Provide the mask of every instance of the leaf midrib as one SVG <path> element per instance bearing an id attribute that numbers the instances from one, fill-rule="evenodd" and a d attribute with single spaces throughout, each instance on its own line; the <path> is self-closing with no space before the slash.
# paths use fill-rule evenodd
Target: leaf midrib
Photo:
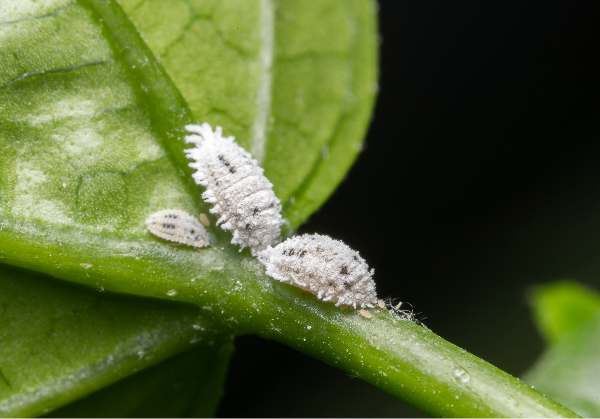
<path id="1" fill-rule="evenodd" d="M 260 84 L 257 99 L 257 112 L 252 129 L 253 133 L 251 152 L 252 156 L 258 161 L 259 165 L 263 164 L 266 153 L 268 138 L 267 130 L 268 128 L 268 118 L 271 114 L 272 94 L 273 61 L 274 55 L 275 18 L 274 7 L 272 0 L 261 0 L 262 17 L 261 30 L 261 49 L 259 54 L 261 66 L 260 77 Z"/>

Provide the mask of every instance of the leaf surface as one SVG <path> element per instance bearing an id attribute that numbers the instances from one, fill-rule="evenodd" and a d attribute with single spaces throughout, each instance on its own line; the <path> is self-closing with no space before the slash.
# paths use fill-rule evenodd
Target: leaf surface
<path id="1" fill-rule="evenodd" d="M 202 317 L 196 307 L 189 305 L 178 305 L 162 301 L 107 293 L 66 283 L 30 271 L 4 266 L 0 278 L 0 322 L 2 329 L 0 336 L 0 416 L 36 416 L 79 398 L 129 375 L 134 371 L 153 365 L 175 354 L 197 347 L 198 357 L 223 345 L 210 329 L 210 321 Z M 193 363 L 200 371 L 201 357 Z M 209 396 L 209 402 L 218 398 L 218 394 Z M 217 381 L 215 388 L 220 388 Z"/>
<path id="2" fill-rule="evenodd" d="M 373 2 L 367 1 L 322 0 L 317 2 L 300 2 L 293 0 L 250 0 L 242 2 L 231 0 L 218 1 L 182 0 L 167 2 L 156 0 L 119 0 L 130 18 L 186 99 L 197 121 L 225 126 L 225 132 L 231 134 L 264 165 L 266 175 L 274 184 L 276 193 L 284 205 L 284 214 L 293 230 L 323 204 L 344 177 L 360 151 L 373 105 L 377 79 L 376 31 Z"/>
<path id="3" fill-rule="evenodd" d="M 31 246 L 52 237 L 55 244 L 47 247 L 56 276 L 74 271 L 66 262 L 62 242 L 67 236 L 79 243 L 95 241 L 108 258 L 122 243 L 114 241 L 111 248 L 98 244 L 106 235 L 129 236 L 151 241 L 143 223 L 149 213 L 175 205 L 197 215 L 202 208 L 196 184 L 191 183 L 187 166 L 179 168 L 173 163 L 182 152 L 182 142 L 168 142 L 182 127 L 187 111 L 184 101 L 138 39 L 124 32 L 129 49 L 115 47 L 119 40 L 109 36 L 93 11 L 71 0 L 40 3 L 15 2 L 2 10 L 0 53 L 4 65 L 0 67 L 0 146 L 3 163 L 0 167 L 1 258 L 6 262 L 31 268 L 36 266 L 21 258 L 39 259 Z M 4 389 L 0 394 L 1 415 L 35 415 L 56 408 L 190 347 L 188 342 L 199 339 L 199 332 L 191 327 L 199 320 L 198 309 L 142 301 L 99 304 L 101 286 L 91 279 L 80 281 L 95 288 L 97 292 L 79 294 L 46 278 L 37 284 L 34 277 L 12 273 L 1 279 L 3 323 L 11 326 L 3 330 L 1 365 Z M 87 279 L 97 260 L 89 255 L 79 261 L 76 274 Z M 4 252 L 15 237 L 19 244 L 18 257 L 12 258 Z M 140 72 L 127 60 L 137 60 Z M 217 394 L 211 394 L 211 406 L 215 406 Z M 41 236 L 33 231 L 37 228 L 45 229 Z M 206 320 L 203 329 L 213 330 Z"/>
<path id="4" fill-rule="evenodd" d="M 282 156 L 267 154 L 273 129 L 273 95 L 284 88 L 302 90 L 321 77 L 335 77 L 340 66 L 319 66 L 308 56 L 301 76 L 289 82 L 275 76 L 279 60 L 273 34 L 263 33 L 263 23 L 268 16 L 273 33 L 277 24 L 276 14 L 287 9 L 269 2 L 226 3 L 197 2 L 184 5 L 193 7 L 193 22 L 205 28 L 198 36 L 197 26 L 182 28 L 175 40 L 155 26 L 138 29 L 174 46 L 172 57 L 160 56 L 177 86 L 171 81 L 115 2 L 54 0 L 41 3 L 16 0 L 0 6 L 0 254 L 2 261 L 93 287 L 87 291 L 15 268 L 3 268 L 3 292 L 16 298 L 3 300 L 1 307 L 9 328 L 3 331 L 0 364 L 5 387 L 0 394 L 0 412 L 4 415 L 36 415 L 68 403 L 188 348 L 200 333 L 189 326 L 202 317 L 206 330 L 223 330 L 215 349 L 226 366 L 230 327 L 214 326 L 211 311 L 134 299 L 121 304 L 118 297 L 101 294 L 107 270 L 121 278 L 108 289 L 125 293 L 191 300 L 197 296 L 184 296 L 185 290 L 170 283 L 169 258 L 188 261 L 175 271 L 192 286 L 195 279 L 223 271 L 225 265 L 241 265 L 237 270 L 258 269 L 227 244 L 231 237 L 212 226 L 210 234 L 215 247 L 202 255 L 191 249 L 173 249 L 147 233 L 144 221 L 150 213 L 175 206 L 196 215 L 209 209 L 199 198 L 201 191 L 192 181 L 184 153 L 183 126 L 198 119 L 222 124 L 266 163 Z M 348 114 L 360 109 L 359 130 L 348 140 L 360 143 L 372 104 L 372 89 L 363 90 L 364 77 L 375 78 L 373 10 L 359 2 L 340 7 L 341 2 L 331 2 L 327 19 L 340 22 L 331 31 L 362 21 L 353 42 L 362 44 L 367 57 L 361 79 L 348 77 L 336 88 L 357 89 L 357 96 L 341 102 L 339 92 L 321 104 L 333 110 L 317 128 L 332 124 L 344 105 Z M 141 414 L 140 406 L 161 388 L 132 377 L 84 400 L 63 413 L 84 412 L 116 388 L 130 395 L 112 414 Z M 198 412 L 211 414 L 219 394 L 202 388 L 208 382 L 222 381 L 225 368 L 210 371 L 201 364 L 215 355 L 205 346 L 195 351 L 207 355 L 197 359 L 196 396 L 208 400 Z M 345 159 L 309 211 L 296 218 L 294 228 L 325 200 L 350 166 L 358 147 L 336 153 L 336 159 Z M 273 183 L 284 192 L 288 178 L 309 179 L 294 166 L 288 173 L 273 174 Z M 177 2 L 165 8 L 162 2 L 161 18 L 172 16 L 176 27 L 185 21 Z M 295 112 L 297 119 L 312 113 L 312 121 L 319 120 L 315 101 Z M 304 8 L 304 24 L 286 33 L 290 41 L 308 26 L 311 10 Z M 333 138 L 319 138 L 319 144 L 307 142 L 302 153 L 320 154 L 320 146 Z M 214 64 L 197 78 L 189 71 L 197 62 Z M 294 143 L 296 138 L 288 134 L 277 138 L 277 150 Z M 23 355 L 33 352 L 46 354 L 38 362 L 24 363 Z M 282 93 L 278 103 L 285 108 L 299 99 Z M 136 11 L 152 10 L 152 2 L 136 2 Z M 122 320 L 122 329 L 105 326 Z M 147 251 L 159 257 L 148 264 Z M 32 315 L 47 322 L 31 323 Z M 64 321 L 74 315 L 79 322 Z M 32 348 L 22 353 L 14 348 Z M 155 378 L 165 373 L 155 369 Z M 321 41 L 328 32 L 320 30 Z M 155 52 L 158 45 L 148 42 Z"/>
<path id="5" fill-rule="evenodd" d="M 194 350 L 185 352 L 139 372 L 78 401 L 52 412 L 47 417 L 210 417 L 214 416 L 223 386 L 224 375 L 233 345 L 229 344 L 202 345 Z"/>

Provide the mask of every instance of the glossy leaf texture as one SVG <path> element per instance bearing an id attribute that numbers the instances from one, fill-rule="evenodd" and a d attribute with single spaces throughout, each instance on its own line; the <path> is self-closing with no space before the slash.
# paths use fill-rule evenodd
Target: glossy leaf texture
<path id="1" fill-rule="evenodd" d="M 537 362 L 524 376 L 525 381 L 583 417 L 600 417 L 600 401 L 598 393 L 600 386 L 600 294 L 573 281 L 565 281 L 541 286 L 534 294 L 532 300 L 536 321 L 540 330 L 550 344 Z"/>
<path id="2" fill-rule="evenodd" d="M 181 30 L 179 52 L 170 61 L 161 56 L 169 77 L 115 2 L 52 0 L 44 2 L 14 0 L 0 5 L 0 259 L 3 263 L 25 267 L 28 271 L 1 265 L 2 321 L 0 371 L 0 415 L 38 415 L 85 396 L 120 379 L 194 346 L 197 396 L 206 402 L 196 406 L 183 401 L 164 414 L 212 414 L 220 388 L 203 389 L 204 382 L 221 383 L 232 343 L 228 319 L 216 318 L 209 307 L 205 309 L 103 293 L 107 276 L 120 279 L 106 287 L 112 291 L 197 302 L 197 295 L 186 296 L 180 284 L 171 283 L 174 272 L 197 290 L 193 282 L 204 278 L 204 293 L 211 289 L 209 277 L 230 267 L 255 274 L 257 268 L 228 243 L 230 237 L 212 225 L 210 233 L 214 247 L 201 254 L 190 248 L 173 248 L 146 232 L 144 219 L 153 212 L 174 206 L 196 215 L 209 210 L 200 199 L 201 190 L 191 180 L 182 140 L 184 124 L 205 120 L 222 125 L 262 159 L 272 180 L 287 205 L 292 228 L 297 226 L 324 201 L 347 172 L 359 149 L 372 105 L 375 82 L 375 28 L 372 2 L 325 2 L 315 10 L 289 2 L 247 2 L 247 11 L 215 2 L 185 3 L 194 9 L 193 24 L 208 24 L 199 34 L 196 25 Z M 107 415 L 144 414 L 143 404 L 162 389 L 144 378 L 131 377 L 56 413 L 82 415 L 124 387 L 132 395 L 119 411 L 100 411 Z M 319 50 L 320 41 L 340 31 L 352 47 L 335 41 L 336 51 Z M 54 281 L 43 273 L 92 287 L 86 289 Z M 137 2 L 132 13 L 159 5 L 152 2 Z M 169 38 L 167 34 L 138 27 L 144 35 Z M 157 380 L 166 373 L 158 366 L 148 373 Z M 167 8 L 176 19 L 182 19 L 175 2 Z M 186 261 L 171 273 L 169 260 Z M 182 368 L 172 379 L 190 380 Z M 338 80 L 341 60 L 345 69 L 343 81 Z M 219 40 L 209 28 L 218 22 Z M 209 368 L 206 361 L 212 358 L 219 367 Z M 306 44 L 308 35 L 319 38 Z M 329 86 L 314 86 L 326 79 Z M 212 64 L 208 69 L 193 63 Z M 217 282 L 231 280 L 218 275 Z M 25 362 L 26 355 L 39 360 Z M 254 30 L 260 37 L 246 36 Z"/>
<path id="3" fill-rule="evenodd" d="M 370 117 L 376 90 L 377 66 L 376 31 L 373 2 L 360 0 L 321 0 L 317 2 L 299 2 L 295 0 L 221 0 L 217 1 L 195 0 L 119 0 L 126 12 L 187 101 L 196 120 L 222 126 L 264 166 L 266 175 L 274 184 L 276 193 L 284 205 L 284 215 L 294 230 L 326 200 L 341 181 L 362 148 L 362 143 Z"/>

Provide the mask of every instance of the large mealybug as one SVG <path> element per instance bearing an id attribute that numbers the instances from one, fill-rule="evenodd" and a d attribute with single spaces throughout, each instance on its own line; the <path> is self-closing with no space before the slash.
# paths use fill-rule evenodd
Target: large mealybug
<path id="1" fill-rule="evenodd" d="M 202 197 L 206 202 L 215 204 L 210 211 L 221 215 L 217 222 L 225 230 L 231 230 L 233 234 L 232 243 L 250 248 L 253 254 L 274 243 L 280 234 L 282 222 L 280 201 L 273 192 L 273 186 L 264 175 L 264 171 L 251 156 L 248 152 L 234 142 L 234 137 L 223 137 L 221 127 L 217 127 L 214 132 L 209 124 L 205 123 L 201 125 L 187 125 L 185 129 L 197 135 L 185 136 L 187 143 L 194 143 L 197 147 L 186 150 L 188 157 L 196 161 L 189 166 L 198 170 L 193 176 L 196 182 L 206 187 Z"/>
<path id="2" fill-rule="evenodd" d="M 369 269 L 367 265 L 357 252 L 351 249 L 342 242 L 323 235 L 314 234 L 293 237 L 274 247 L 269 247 L 265 250 L 258 253 L 258 259 L 266 268 L 266 274 L 276 279 L 306 289 L 324 301 L 336 302 L 336 306 L 345 305 L 356 307 L 371 307 L 378 302 L 375 290 L 375 284 L 372 278 L 374 271 Z"/>

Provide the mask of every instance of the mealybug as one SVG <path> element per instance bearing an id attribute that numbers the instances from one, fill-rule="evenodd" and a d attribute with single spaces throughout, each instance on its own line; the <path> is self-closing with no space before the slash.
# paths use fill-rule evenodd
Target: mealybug
<path id="1" fill-rule="evenodd" d="M 266 268 L 266 274 L 280 281 L 289 283 L 307 290 L 316 295 L 320 300 L 336 302 L 336 306 L 345 305 L 350 305 L 354 307 L 371 307 L 378 302 L 372 277 L 374 270 L 369 271 L 368 266 L 358 253 L 340 241 L 321 235 L 315 234 L 293 237 L 274 247 L 269 247 L 265 250 L 258 253 L 258 259 Z"/>
<path id="2" fill-rule="evenodd" d="M 359 313 L 363 318 L 367 318 L 368 319 L 372 318 L 372 314 L 368 311 L 360 308 Z"/>
<path id="3" fill-rule="evenodd" d="M 195 247 L 206 247 L 209 243 L 209 238 L 205 229 L 196 218 L 184 211 L 174 209 L 160 211 L 153 214 L 145 221 L 150 232 L 159 237 L 167 240 L 184 244 Z"/>
<path id="4" fill-rule="evenodd" d="M 217 127 L 214 132 L 209 124 L 205 123 L 201 125 L 187 125 L 185 129 L 198 135 L 185 136 L 186 142 L 196 144 L 195 148 L 185 150 L 188 157 L 196 161 L 189 166 L 198 170 L 193 176 L 196 182 L 206 187 L 202 197 L 206 202 L 215 204 L 210 211 L 221 215 L 217 222 L 225 230 L 231 230 L 233 234 L 232 243 L 239 244 L 242 248 L 249 247 L 253 254 L 276 242 L 282 222 L 280 201 L 273 192 L 273 186 L 264 175 L 264 171 L 251 156 L 248 152 L 234 142 L 234 137 L 223 137 L 221 127 Z"/>
<path id="5" fill-rule="evenodd" d="M 202 225 L 206 227 L 210 226 L 210 221 L 208 218 L 206 214 L 202 213 L 199 219 Z"/>

